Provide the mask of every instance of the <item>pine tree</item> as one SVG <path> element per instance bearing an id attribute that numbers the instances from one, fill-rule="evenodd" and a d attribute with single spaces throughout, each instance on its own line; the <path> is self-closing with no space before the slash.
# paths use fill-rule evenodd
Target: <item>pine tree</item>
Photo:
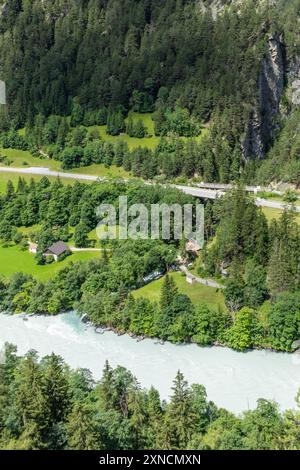
<path id="1" fill-rule="evenodd" d="M 75 227 L 74 237 L 75 247 L 79 247 L 81 248 L 88 247 L 90 243 L 88 236 L 89 232 L 89 229 L 85 223 L 81 222 Z"/>
<path id="2" fill-rule="evenodd" d="M 68 122 L 66 118 L 62 118 L 60 122 L 59 129 L 58 127 L 57 141 L 56 141 L 58 145 L 62 147 L 65 145 L 66 139 L 70 130 L 69 127 Z"/>
<path id="3" fill-rule="evenodd" d="M 11 180 L 8 180 L 6 187 L 6 200 L 8 201 L 12 200 L 12 199 L 14 195 L 14 188 L 13 184 Z"/>
<path id="4" fill-rule="evenodd" d="M 41 448 L 45 445 L 46 431 L 49 424 L 50 414 L 50 410 L 43 389 L 43 376 L 37 361 L 37 356 L 35 352 L 30 352 L 25 357 L 16 371 L 16 377 L 13 390 L 14 398 L 14 411 L 18 419 L 21 432 L 27 430 L 29 426 L 33 427 L 35 432 L 31 434 L 34 438 L 34 448 Z"/>
<path id="5" fill-rule="evenodd" d="M 104 448 L 95 424 L 94 413 L 91 406 L 76 401 L 68 418 L 68 421 L 66 426 L 68 445 L 69 449 L 76 450 L 99 450 Z"/>
<path id="6" fill-rule="evenodd" d="M 135 123 L 134 128 L 134 136 L 138 138 L 142 138 L 145 137 L 146 133 L 146 129 L 142 120 L 140 119 Z"/>
<path id="7" fill-rule="evenodd" d="M 64 421 L 71 405 L 71 399 L 67 374 L 67 371 L 62 360 L 59 356 L 53 354 L 45 358 L 42 363 L 43 369 L 43 385 L 44 395 L 47 401 L 49 409 L 51 423 L 56 423 Z"/>
<path id="8" fill-rule="evenodd" d="M 282 292 L 288 291 L 293 284 L 293 278 L 288 261 L 287 256 L 286 250 L 283 242 L 276 239 L 272 246 L 270 258 L 268 266 L 268 273 L 267 277 L 268 287 L 272 297 Z"/>
<path id="9" fill-rule="evenodd" d="M 27 191 L 27 185 L 25 180 L 24 179 L 24 178 L 19 177 L 18 179 L 18 183 L 16 193 L 19 194 L 25 194 Z"/>
<path id="10" fill-rule="evenodd" d="M 134 125 L 132 115 L 130 114 L 127 121 L 126 126 L 126 132 L 130 137 L 134 137 Z"/>
<path id="11" fill-rule="evenodd" d="M 101 385 L 100 383 L 99 391 L 101 406 L 105 409 L 109 409 L 113 407 L 113 370 L 108 361 L 106 359 L 102 375 Z"/>
<path id="12" fill-rule="evenodd" d="M 161 288 L 160 306 L 161 310 L 167 309 L 172 303 L 176 294 L 178 293 L 178 289 L 174 280 L 173 277 L 168 274 L 167 274 L 164 279 L 162 289 Z"/>
<path id="13" fill-rule="evenodd" d="M 144 407 L 144 397 L 143 393 L 140 389 L 139 384 L 135 383 L 135 390 L 129 394 L 128 403 L 128 407 L 130 415 L 130 423 L 133 429 L 134 441 L 133 445 L 135 449 L 139 449 L 144 448 L 145 437 L 144 434 L 144 427 L 146 423 L 146 415 Z"/>
<path id="14" fill-rule="evenodd" d="M 171 401 L 167 409 L 165 421 L 165 427 L 168 427 L 169 440 L 168 444 L 168 448 L 178 449 L 181 448 L 187 448 L 189 442 L 195 430 L 196 420 L 196 415 L 194 410 L 191 390 L 188 386 L 188 384 L 183 375 L 179 370 L 173 383 Z"/>

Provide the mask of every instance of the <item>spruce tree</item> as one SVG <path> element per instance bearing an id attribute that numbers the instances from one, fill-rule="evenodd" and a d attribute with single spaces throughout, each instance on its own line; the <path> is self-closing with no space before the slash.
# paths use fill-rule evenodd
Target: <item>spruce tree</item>
<path id="1" fill-rule="evenodd" d="M 103 447 L 99 434 L 95 425 L 94 414 L 93 410 L 90 405 L 79 402 L 75 402 L 71 412 L 68 417 L 68 421 L 66 427 L 67 434 L 68 448 L 72 450 L 101 450 Z"/>
<path id="2" fill-rule="evenodd" d="M 71 398 L 66 367 L 60 357 L 53 354 L 45 358 L 42 363 L 43 371 L 43 390 L 48 404 L 51 423 L 59 423 L 65 419 L 71 406 Z"/>
<path id="3" fill-rule="evenodd" d="M 183 374 L 179 371 L 178 372 L 173 383 L 171 401 L 167 409 L 165 426 L 169 426 L 169 433 L 170 437 L 169 448 L 179 449 L 180 448 L 187 448 L 189 442 L 195 429 L 196 419 L 195 410 L 193 406 L 192 394 L 187 382 L 184 378 Z"/>
<path id="4" fill-rule="evenodd" d="M 167 274 L 164 279 L 163 284 L 161 291 L 160 303 L 160 307 L 162 311 L 167 308 L 170 307 L 173 301 L 175 296 L 178 292 L 178 289 L 174 280 L 173 277 L 168 274 Z"/>

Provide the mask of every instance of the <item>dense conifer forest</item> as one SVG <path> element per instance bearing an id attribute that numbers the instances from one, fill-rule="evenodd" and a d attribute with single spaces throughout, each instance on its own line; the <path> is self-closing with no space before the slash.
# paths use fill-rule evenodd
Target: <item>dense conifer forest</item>
<path id="1" fill-rule="evenodd" d="M 153 338 L 178 344 L 193 343 L 200 346 L 226 346 L 237 351 L 264 349 L 292 353 L 300 344 L 300 227 L 297 212 L 300 181 L 300 41 L 299 28 L 300 0 L 0 0 L 0 79 L 6 82 L 7 103 L 0 106 L 0 166 L 5 180 L 0 192 L 0 264 L 11 248 L 17 257 L 26 253 L 35 266 L 46 268 L 55 261 L 44 253 L 55 242 L 73 243 L 75 250 L 99 247 L 88 260 L 64 262 L 72 250 L 58 258 L 56 268 L 48 279 L 17 269 L 12 276 L 0 272 L 0 313 L 53 315 L 74 310 L 93 326 L 140 339 Z M 14 345 L 6 345 L 0 357 L 0 449 L 69 449 L 73 450 L 140 449 L 261 449 L 300 449 L 299 410 L 281 412 L 277 404 L 260 398 L 255 409 L 236 416 L 210 402 L 203 385 L 187 383 L 180 371 L 176 376 L 169 401 L 162 400 L 155 389 L 144 390 L 129 370 L 106 363 L 101 380 L 96 382 L 88 370 L 73 370 L 55 354 L 40 359 L 34 350 L 20 357 Z M 173 225 L 169 239 L 97 240 L 90 238 L 98 223 L 97 206 L 110 203 L 118 212 L 119 196 L 127 196 L 129 204 L 191 204 L 194 209 L 200 201 L 205 207 L 204 247 L 195 257 L 186 251 L 186 239 L 176 240 Z M 91 184 L 46 178 L 18 177 L 19 167 L 38 166 L 49 167 L 63 172 L 98 175 L 100 170 L 110 176 Z M 177 283 L 182 267 L 205 283 L 214 282 L 216 303 L 196 300 L 181 291 Z M 198 199 L 176 190 L 170 183 L 195 184 L 202 182 L 234 183 L 226 193 L 214 200 Z M 279 199 L 283 204 L 277 217 L 266 217 L 255 196 L 244 189 L 247 184 L 261 185 L 266 197 Z M 153 274 L 160 277 L 160 294 L 147 296 L 144 289 Z M 274 194 L 273 185 L 288 183 L 288 191 Z M 17 173 L 13 183 L 7 176 L 7 169 Z M 27 250 L 35 243 L 36 255 Z M 111 173 L 126 175 L 115 180 Z M 294 407 L 300 406 L 299 393 Z"/>
<path id="2" fill-rule="evenodd" d="M 75 450 L 152 449 L 249 450 L 286 449 L 299 450 L 299 411 L 288 411 L 282 414 L 275 403 L 259 399 L 256 409 L 237 416 L 217 406 L 207 398 L 206 391 L 202 385 L 189 385 L 179 371 L 174 380 L 170 399 L 167 403 L 161 400 L 158 392 L 153 387 L 148 390 L 142 389 L 136 378 L 123 367 L 113 368 L 106 362 L 101 381 L 95 382 L 87 369 L 71 370 L 60 357 L 55 355 L 39 358 L 35 352 L 31 351 L 23 357 L 18 357 L 14 345 L 6 345 L 0 365 L 1 406 L 0 417 L 0 448 L 7 450 L 20 449 L 24 450 L 63 449 Z"/>
<path id="3" fill-rule="evenodd" d="M 1 113 L 1 128 L 5 131 L 12 131 L 26 126 L 28 133 L 27 145 L 38 148 L 44 144 L 55 144 L 54 155 L 65 163 L 66 168 L 87 163 L 89 151 L 83 155 L 82 143 L 84 136 L 77 136 L 77 144 L 68 142 L 68 149 L 64 152 L 68 125 L 75 126 L 107 125 L 107 133 L 117 135 L 127 130 L 128 135 L 143 138 L 146 132 L 142 122 L 134 125 L 123 122 L 129 111 L 154 114 L 156 136 L 197 136 L 201 126 L 208 124 L 211 130 L 200 146 L 183 150 L 160 148 L 155 155 L 139 156 L 139 160 L 151 159 L 150 168 L 136 173 L 148 178 L 163 173 L 170 177 L 183 174 L 189 177 L 197 174 L 209 181 L 218 180 L 226 182 L 243 178 L 265 183 L 275 179 L 299 183 L 299 134 L 293 123 L 297 120 L 298 88 L 292 90 L 299 74 L 299 40 L 296 17 L 299 12 L 299 1 L 235 1 L 207 2 L 200 0 L 169 0 L 162 2 L 155 0 L 118 1 L 114 0 L 58 0 L 49 2 L 12 0 L 3 0 L 0 17 L 0 75 L 7 83 L 8 105 Z M 178 167 L 176 157 L 177 153 L 190 155 L 188 168 Z M 38 131 L 45 120 L 50 118 L 50 132 L 44 131 L 44 143 Z M 66 122 L 63 117 L 72 118 Z M 293 144 L 289 143 L 293 135 Z"/>

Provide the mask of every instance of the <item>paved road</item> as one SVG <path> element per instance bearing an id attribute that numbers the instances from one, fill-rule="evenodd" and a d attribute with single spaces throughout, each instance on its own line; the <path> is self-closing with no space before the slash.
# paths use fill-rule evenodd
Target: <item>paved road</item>
<path id="1" fill-rule="evenodd" d="M 70 247 L 70 250 L 73 252 L 103 252 L 104 250 L 105 249 L 97 248 L 82 248 Z M 105 250 L 108 251 L 110 250 Z"/>
<path id="2" fill-rule="evenodd" d="M 225 289 L 225 287 L 215 281 L 202 278 L 199 277 L 194 275 L 189 272 L 185 265 L 180 265 L 179 268 L 182 272 L 186 274 L 187 277 L 198 283 L 200 283 L 209 287 L 220 289 Z"/>
<path id="3" fill-rule="evenodd" d="M 20 174 L 35 175 L 55 177 L 67 178 L 79 180 L 96 181 L 98 180 L 103 181 L 106 179 L 100 177 L 89 175 L 80 174 L 72 173 L 67 173 L 60 171 L 51 170 L 47 168 L 41 167 L 34 167 L 18 168 L 4 167 L 0 167 L 0 172 L 16 173 Z"/>
<path id="4" fill-rule="evenodd" d="M 67 178 L 71 179 L 87 181 L 105 181 L 106 178 L 90 175 L 74 173 L 68 173 L 60 171 L 51 170 L 47 168 L 41 167 L 12 168 L 10 167 L 0 167 L 0 173 L 12 173 L 43 176 Z M 192 196 L 207 199 L 216 199 L 223 196 L 225 192 L 220 190 L 216 190 L 180 185 L 169 185 L 172 187 Z M 256 203 L 258 206 L 284 210 L 285 205 L 278 201 L 269 200 L 267 199 L 257 198 Z M 296 206 L 295 210 L 300 213 L 300 206 Z"/>

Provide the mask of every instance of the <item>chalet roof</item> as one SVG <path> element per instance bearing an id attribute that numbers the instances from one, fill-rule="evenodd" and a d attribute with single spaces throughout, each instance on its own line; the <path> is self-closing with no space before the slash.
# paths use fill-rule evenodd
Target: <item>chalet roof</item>
<path id="1" fill-rule="evenodd" d="M 58 256 L 59 256 L 67 251 L 71 250 L 67 247 L 69 246 L 64 243 L 65 242 L 59 241 L 49 247 L 45 252 L 47 254 L 52 254 Z"/>

